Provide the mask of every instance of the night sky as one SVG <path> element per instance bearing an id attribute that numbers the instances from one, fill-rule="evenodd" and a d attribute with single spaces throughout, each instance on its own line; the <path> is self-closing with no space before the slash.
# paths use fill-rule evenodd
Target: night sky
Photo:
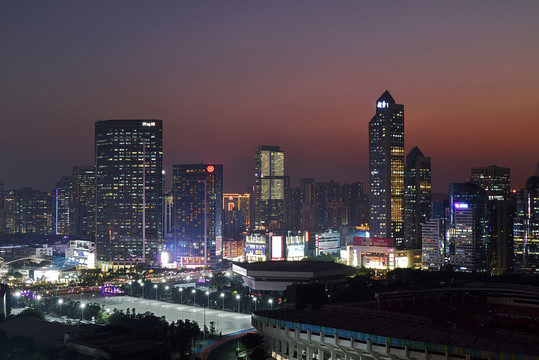
<path id="1" fill-rule="evenodd" d="M 259 145 L 279 145 L 286 153 L 286 171 L 295 187 L 303 177 L 342 182 L 368 181 L 368 122 L 375 113 L 375 101 L 387 88 L 398 103 L 405 105 L 405 153 L 415 145 L 432 158 L 433 192 L 448 192 L 448 183 L 467 181 L 472 167 L 494 165 L 511 167 L 513 187 L 522 187 L 539 162 L 539 1 L 246 1 L 0 1 L 0 107 L 1 113 L 0 174 L 7 190 L 27 186 L 50 191 L 62 175 L 70 175 L 72 166 L 93 164 L 95 120 L 123 118 L 156 118 L 164 120 L 164 165 L 169 174 L 173 163 L 224 163 L 225 192 L 245 192 L 254 179 L 254 153 Z"/>

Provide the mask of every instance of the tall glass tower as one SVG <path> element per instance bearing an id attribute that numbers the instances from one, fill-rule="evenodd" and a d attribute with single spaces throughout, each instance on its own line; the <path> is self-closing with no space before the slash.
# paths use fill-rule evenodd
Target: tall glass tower
<path id="1" fill-rule="evenodd" d="M 406 164 L 404 182 L 405 187 L 404 200 L 404 231 L 405 237 L 404 244 L 406 248 L 415 249 L 421 248 L 422 240 L 421 230 L 427 219 L 429 208 L 431 204 L 431 157 L 425 157 L 418 147 L 414 146 L 410 152 L 406 155 Z"/>
<path id="2" fill-rule="evenodd" d="M 370 197 L 370 231 L 373 237 L 392 238 L 397 247 L 402 247 L 404 243 L 404 233 L 403 229 L 404 217 L 404 106 L 396 103 L 390 93 L 386 90 L 376 101 L 376 113 L 369 123 L 369 167 Z"/>
<path id="3" fill-rule="evenodd" d="M 284 151 L 280 150 L 280 146 L 268 146 L 260 145 L 255 155 L 256 166 L 255 171 L 255 184 L 254 188 L 255 194 L 255 226 L 259 226 L 268 227 L 272 221 L 281 223 L 285 221 L 285 193 L 287 178 L 285 175 L 285 160 Z"/>
<path id="4" fill-rule="evenodd" d="M 142 261 L 153 262 L 157 260 L 157 252 L 162 239 L 162 203 L 163 185 L 162 162 L 162 120 L 109 120 L 95 122 L 96 216 L 96 241 L 98 260 L 112 265 L 131 264 Z"/>
<path id="5" fill-rule="evenodd" d="M 200 267 L 216 264 L 216 247 L 222 243 L 223 214 L 222 208 L 223 196 L 223 166 L 214 164 L 179 164 L 173 166 L 173 185 L 174 237 L 176 241 L 176 256 L 182 267 Z"/>

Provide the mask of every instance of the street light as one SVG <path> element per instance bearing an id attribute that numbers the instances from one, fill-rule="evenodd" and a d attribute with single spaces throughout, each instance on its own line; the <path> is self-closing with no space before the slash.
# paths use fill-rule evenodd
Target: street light
<path id="1" fill-rule="evenodd" d="M 158 290 L 158 286 L 156 283 L 154 286 L 156 293 L 156 300 L 157 302 L 157 297 L 158 293 L 157 295 Z"/>
<path id="2" fill-rule="evenodd" d="M 204 306 L 203 311 L 203 330 L 204 337 L 203 335 L 204 339 L 206 335 L 206 313 L 205 309 L 206 309 Z M 207 290 L 205 293 L 207 297 L 208 305 L 208 309 L 209 307 L 209 294 L 210 294 Z"/>
<path id="3" fill-rule="evenodd" d="M 166 296 L 165 301 L 168 302 L 168 294 L 169 286 L 167 286 L 169 285 L 165 286 L 165 292 L 166 290 L 165 294 Z"/>
<path id="4" fill-rule="evenodd" d="M 240 311 L 240 295 L 236 295 L 236 299 L 238 300 L 238 314 Z"/>
<path id="5" fill-rule="evenodd" d="M 37 303 L 37 308 L 39 311 L 40 305 L 40 304 L 42 297 L 41 295 L 37 295 L 36 297 Z"/>
<path id="6" fill-rule="evenodd" d="M 222 299 L 222 309 L 224 312 L 224 304 L 225 294 L 223 293 L 221 293 L 220 296 Z"/>
<path id="7" fill-rule="evenodd" d="M 180 304 L 183 304 L 183 287 L 180 287 L 179 290 L 181 295 L 181 299 Z"/>
<path id="8" fill-rule="evenodd" d="M 145 297 L 144 296 L 144 283 L 142 283 L 140 284 L 141 288 L 141 298 Z"/>
<path id="9" fill-rule="evenodd" d="M 257 306 L 257 299 L 258 298 L 254 297 L 252 299 L 254 303 L 255 309 L 255 313 L 257 310 L 256 311 Z"/>
<path id="10" fill-rule="evenodd" d="M 269 299 L 268 301 L 270 305 L 270 310 L 272 310 L 273 299 Z"/>
<path id="11" fill-rule="evenodd" d="M 85 303 L 81 303 L 80 308 L 81 306 L 81 322 L 83 319 L 83 312 L 86 305 Z"/>
<path id="12" fill-rule="evenodd" d="M 197 306 L 196 305 L 195 301 L 196 289 L 193 289 L 192 291 L 193 297 L 193 306 Z"/>
<path id="13" fill-rule="evenodd" d="M 59 299 L 58 302 L 58 303 L 60 310 L 60 317 L 62 316 L 61 313 L 62 309 L 63 299 Z"/>
<path id="14" fill-rule="evenodd" d="M 16 302 L 16 306 L 18 309 L 18 303 L 19 299 L 21 296 L 21 292 L 19 291 L 15 293 Z"/>

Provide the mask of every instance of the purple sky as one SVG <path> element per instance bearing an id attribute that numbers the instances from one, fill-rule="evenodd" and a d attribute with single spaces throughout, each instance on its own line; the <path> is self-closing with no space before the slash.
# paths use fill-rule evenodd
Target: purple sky
<path id="1" fill-rule="evenodd" d="M 539 162 L 539 1 L 532 1 L 239 1 L 1 1 L 0 2 L 0 108 L 1 112 L 0 175 L 8 189 L 28 186 L 50 191 L 61 176 L 71 174 L 71 166 L 93 164 L 94 121 L 101 119 L 124 118 L 158 118 L 164 121 L 164 166 L 169 173 L 174 163 L 212 162 L 224 164 L 225 192 L 245 191 L 253 181 L 254 153 L 258 145 L 279 145 L 286 153 L 286 170 L 296 187 L 301 177 L 314 177 L 319 181 L 368 182 L 368 123 L 374 114 L 376 98 L 387 88 L 398 103 L 405 104 L 405 152 L 417 144 L 425 155 L 432 157 L 434 192 L 448 192 L 448 183 L 466 181 L 472 166 L 498 165 L 512 168 L 513 187 L 522 187 Z"/>

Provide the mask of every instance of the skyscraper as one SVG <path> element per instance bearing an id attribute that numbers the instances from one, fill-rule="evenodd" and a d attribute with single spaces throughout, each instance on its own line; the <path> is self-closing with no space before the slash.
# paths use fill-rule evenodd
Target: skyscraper
<path id="1" fill-rule="evenodd" d="M 369 171 L 370 193 L 370 230 L 373 237 L 392 238 L 397 247 L 402 247 L 404 242 L 404 233 L 403 228 L 404 220 L 403 216 L 404 186 L 404 106 L 396 103 L 390 93 L 386 90 L 376 101 L 376 113 L 369 123 Z"/>
<path id="2" fill-rule="evenodd" d="M 70 224 L 73 219 L 72 197 L 73 193 L 72 188 L 72 177 L 64 176 L 56 184 L 54 197 L 55 217 L 55 235 L 64 235 L 69 236 L 71 227 Z"/>
<path id="3" fill-rule="evenodd" d="M 492 165 L 485 167 L 473 167 L 471 173 L 471 181 L 479 185 L 486 193 L 488 197 L 488 205 L 490 226 L 489 247 L 489 266 L 492 272 L 496 274 L 500 274 L 512 267 L 513 235 L 513 220 L 515 209 L 514 199 L 510 194 L 510 169 Z"/>
<path id="4" fill-rule="evenodd" d="M 479 185 L 469 182 L 467 183 L 454 183 L 450 184 L 450 204 L 451 218 L 450 241 L 450 263 L 461 270 L 466 271 L 488 271 L 489 261 L 488 257 L 489 253 L 489 222 L 486 192 Z"/>
<path id="5" fill-rule="evenodd" d="M 74 218 L 71 224 L 72 229 L 71 233 L 88 240 L 93 240 L 95 235 L 95 166 L 74 166 L 72 178 L 73 180 L 73 210 Z"/>
<path id="6" fill-rule="evenodd" d="M 539 176 L 532 176 L 527 180 L 525 189 L 521 189 L 517 192 L 516 209 L 516 214 L 514 218 L 514 270 L 520 272 L 539 273 Z"/>
<path id="7" fill-rule="evenodd" d="M 404 247 L 411 249 L 417 249 L 421 248 L 422 240 L 421 232 L 422 226 L 426 222 L 429 209 L 431 202 L 431 161 L 430 157 L 425 157 L 416 145 L 406 156 L 406 165 L 404 177 L 404 184 L 405 188 L 404 197 Z"/>
<path id="8" fill-rule="evenodd" d="M 285 222 L 285 194 L 286 184 L 284 151 L 280 150 L 279 146 L 269 146 L 261 145 L 255 154 L 255 183 L 254 187 L 255 207 L 255 217 L 254 219 L 255 227 L 263 227 L 268 228 L 272 222 L 280 224 Z"/>
<path id="9" fill-rule="evenodd" d="M 213 265 L 216 261 L 216 242 L 222 243 L 222 230 L 223 222 L 222 218 L 223 184 L 223 166 L 212 164 L 179 164 L 173 166 L 173 184 L 174 238 L 176 242 L 177 259 L 183 267 L 192 267 Z"/>
<path id="10" fill-rule="evenodd" d="M 132 264 L 139 261 L 152 262 L 156 260 L 158 248 L 162 238 L 162 219 L 161 215 L 163 186 L 162 163 L 162 120 L 113 120 L 99 121 L 95 123 L 96 215 L 96 241 L 98 260 L 102 262 L 113 262 L 113 264 Z"/>
<path id="11" fill-rule="evenodd" d="M 471 173 L 471 180 L 482 187 L 486 192 L 489 200 L 503 200 L 508 198 L 510 191 L 510 169 L 493 165 L 485 167 L 473 167 Z"/>

